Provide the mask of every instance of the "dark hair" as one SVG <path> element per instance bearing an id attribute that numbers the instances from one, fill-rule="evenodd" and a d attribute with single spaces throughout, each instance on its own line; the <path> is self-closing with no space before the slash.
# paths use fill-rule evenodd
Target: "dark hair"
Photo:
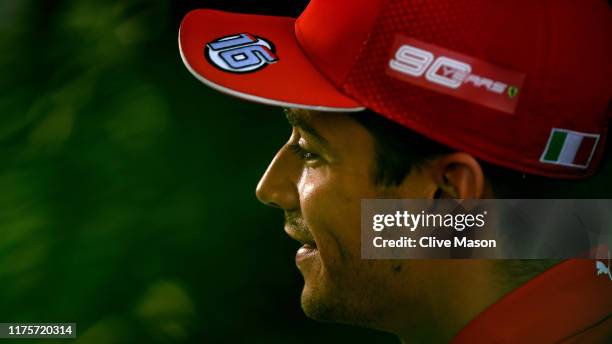
<path id="1" fill-rule="evenodd" d="M 351 113 L 352 117 L 369 131 L 375 140 L 375 161 L 372 170 L 372 178 L 377 185 L 396 186 L 400 184 L 413 168 L 417 168 L 426 162 L 438 156 L 454 152 L 451 148 L 433 141 L 366 108 L 366 111 Z M 611 181 L 603 178 L 590 178 L 583 180 L 562 180 L 527 174 L 501 167 L 479 160 L 484 174 L 491 184 L 497 198 L 608 198 L 612 194 Z M 604 161 L 598 173 L 599 177 L 612 175 L 612 166 Z M 604 160 L 611 160 L 610 147 L 606 147 L 608 155 Z"/>

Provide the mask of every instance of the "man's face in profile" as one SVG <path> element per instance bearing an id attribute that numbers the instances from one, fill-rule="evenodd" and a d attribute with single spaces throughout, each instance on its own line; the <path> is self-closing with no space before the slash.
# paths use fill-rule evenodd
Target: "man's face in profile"
<path id="1" fill-rule="evenodd" d="M 302 306 L 307 315 L 316 319 L 366 324 L 371 324 L 381 320 L 390 312 L 385 306 L 396 303 L 394 289 L 398 288 L 398 275 L 402 268 L 399 262 L 375 260 L 361 260 L 360 255 L 360 216 L 361 198 L 425 198 L 427 193 L 418 173 L 411 173 L 404 182 L 401 196 L 396 194 L 395 188 L 376 186 L 372 176 L 375 158 L 374 139 L 368 131 L 348 115 L 299 110 L 288 110 L 287 117 L 293 129 L 288 142 L 277 153 L 257 187 L 257 196 L 263 203 L 283 208 L 285 215 L 285 230 L 289 236 L 303 244 L 296 254 L 296 263 L 304 278 L 305 285 L 302 294 Z M 415 290 L 419 290 L 419 279 L 413 279 Z M 403 284 L 402 289 L 411 289 Z M 403 270 L 402 275 L 410 274 Z"/>

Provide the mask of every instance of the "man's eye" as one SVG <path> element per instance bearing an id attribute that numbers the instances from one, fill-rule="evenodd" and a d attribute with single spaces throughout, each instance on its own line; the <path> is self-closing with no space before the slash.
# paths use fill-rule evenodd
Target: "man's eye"
<path id="1" fill-rule="evenodd" d="M 308 160 L 313 160 L 317 158 L 317 154 L 308 151 L 302 147 L 298 144 L 290 144 L 289 147 L 291 151 L 295 153 L 301 160 L 310 161 Z"/>

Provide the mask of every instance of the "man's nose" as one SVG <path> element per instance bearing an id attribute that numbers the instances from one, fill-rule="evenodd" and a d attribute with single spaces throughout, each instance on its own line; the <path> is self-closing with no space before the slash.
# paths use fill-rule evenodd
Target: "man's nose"
<path id="1" fill-rule="evenodd" d="M 256 189 L 256 197 L 263 203 L 270 206 L 277 207 L 287 210 L 297 209 L 299 206 L 299 197 L 296 184 L 292 174 L 292 168 L 295 169 L 291 164 L 292 162 L 290 157 L 286 156 L 286 149 L 283 148 L 277 153 L 260 180 Z"/>

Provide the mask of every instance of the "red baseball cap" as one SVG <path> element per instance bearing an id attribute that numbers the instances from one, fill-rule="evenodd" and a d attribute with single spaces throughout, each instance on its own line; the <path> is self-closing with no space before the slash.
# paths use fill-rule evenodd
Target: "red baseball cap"
<path id="1" fill-rule="evenodd" d="M 406 0 L 312 0 L 299 18 L 227 13 L 214 10 L 195 10 L 186 15 L 180 27 L 179 45 L 182 58 L 189 71 L 204 83 L 220 91 L 248 100 L 274 105 L 328 111 L 360 111 L 366 107 L 427 137 L 495 164 L 524 172 L 558 178 L 582 178 L 594 173 L 602 157 L 610 116 L 610 97 L 612 93 L 612 11 L 605 0 L 574 1 L 570 0 L 436 0 L 428 1 Z"/>

